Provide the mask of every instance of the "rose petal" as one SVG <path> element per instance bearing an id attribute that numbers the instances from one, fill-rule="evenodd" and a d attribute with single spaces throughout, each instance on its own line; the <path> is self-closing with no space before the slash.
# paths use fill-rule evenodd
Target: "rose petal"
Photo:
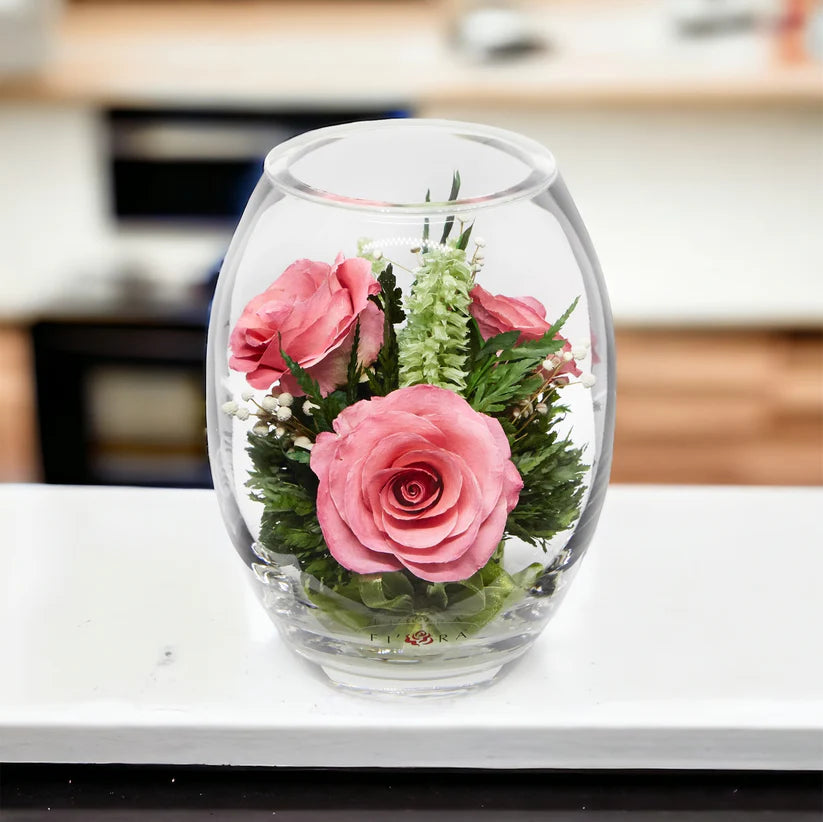
<path id="1" fill-rule="evenodd" d="M 310 463 L 325 493 L 321 526 L 326 540 L 341 540 L 343 548 L 333 555 L 353 557 L 358 567 L 345 565 L 353 570 L 393 560 L 430 582 L 465 579 L 489 561 L 502 535 L 508 511 L 516 505 L 523 481 L 510 459 L 510 446 L 498 421 L 474 411 L 463 398 L 443 389 L 426 385 L 400 389 L 384 397 L 360 402 L 344 410 L 334 422 L 336 432 L 319 435 Z M 335 518 L 329 512 L 330 506 L 336 510 Z"/>
<path id="2" fill-rule="evenodd" d="M 370 262 L 362 258 L 351 258 L 340 262 L 336 265 L 332 275 L 351 297 L 353 310 L 359 312 L 365 309 L 368 302 L 368 296 L 380 293 L 380 286 L 373 276 Z"/>
<path id="3" fill-rule="evenodd" d="M 481 525 L 472 546 L 452 562 L 436 563 L 427 563 L 411 560 L 407 557 L 400 557 L 404 566 L 421 579 L 432 582 L 441 582 L 458 581 L 469 578 L 487 563 L 502 538 L 507 516 L 505 501 L 502 497 L 491 513 Z"/>
<path id="4" fill-rule="evenodd" d="M 350 443 L 342 442 L 335 438 L 331 459 L 321 450 L 321 458 L 315 461 L 314 453 L 317 449 L 317 442 L 312 452 L 311 466 L 315 473 L 322 471 L 327 480 L 328 493 L 342 522 L 346 524 L 350 532 L 363 546 L 379 553 L 391 553 L 391 548 L 386 543 L 385 536 L 376 525 L 370 509 L 359 500 L 358 495 L 349 493 L 352 486 L 359 487 L 359 473 L 362 469 L 363 458 L 354 461 L 346 458 L 346 450 L 351 451 Z M 326 438 L 321 445 L 324 450 L 328 442 Z M 329 438 L 335 436 L 328 433 Z"/>
<path id="5" fill-rule="evenodd" d="M 289 265 L 271 287 L 264 294 L 289 299 L 308 299 L 329 276 L 332 267 L 323 262 L 300 259 Z"/>
<path id="6" fill-rule="evenodd" d="M 281 380 L 281 385 L 295 395 L 302 395 L 303 391 L 288 371 L 281 354 L 281 348 L 317 380 L 323 394 L 327 395 L 344 382 L 355 328 L 362 313 L 361 344 L 357 353 L 361 363 L 370 364 L 376 357 L 382 342 L 383 313 L 367 298 L 380 288 L 371 271 L 371 263 L 361 258 L 344 259 L 341 255 L 334 266 L 308 260 L 298 260 L 287 268 L 269 288 L 248 302 L 230 336 L 230 367 L 250 375 L 246 378 L 260 388 L 266 379 Z M 323 368 L 315 376 L 311 369 L 322 364 Z"/>
<path id="7" fill-rule="evenodd" d="M 430 515 L 435 516 L 452 507 L 459 498 L 463 484 L 463 469 L 465 465 L 464 461 L 456 455 L 441 450 L 437 451 L 430 448 L 410 450 L 396 458 L 393 463 L 393 467 L 400 468 L 416 465 L 424 466 L 440 477 L 441 491 L 440 497 Z"/>
<path id="8" fill-rule="evenodd" d="M 442 495 L 442 480 L 438 475 L 422 466 L 416 465 L 405 468 L 393 468 L 381 470 L 375 477 L 374 487 L 380 487 L 379 501 L 382 508 L 397 518 L 414 519 L 438 503 Z M 419 483 L 420 489 L 419 495 L 414 498 L 406 498 L 402 493 L 403 488 L 410 482 Z"/>
<path id="9" fill-rule="evenodd" d="M 359 428 L 347 438 L 355 443 L 359 453 L 363 455 L 364 463 L 360 488 L 365 497 L 371 501 L 375 500 L 387 478 L 376 480 L 381 471 L 395 467 L 395 463 L 404 453 L 426 451 L 431 448 L 431 442 L 424 434 L 435 428 L 425 420 L 415 419 L 413 424 L 409 424 L 407 431 L 400 428 L 404 420 L 382 418 L 365 432 Z"/>
<path id="10" fill-rule="evenodd" d="M 386 536 L 393 541 L 405 551 L 409 549 L 427 549 L 438 548 L 438 557 L 442 554 L 440 548 L 451 532 L 457 519 L 458 513 L 454 508 L 439 516 L 423 519 L 411 520 L 393 519 L 383 512 L 383 525 Z"/>
<path id="11" fill-rule="evenodd" d="M 532 297 L 509 297 L 502 295 L 494 295 L 475 284 L 470 293 L 472 300 L 470 311 L 478 323 L 482 336 L 487 339 L 498 334 L 513 330 L 520 330 L 519 342 L 538 339 L 549 330 L 550 325 L 546 320 L 546 309 L 539 301 Z"/>
<path id="12" fill-rule="evenodd" d="M 358 540 L 339 515 L 338 509 L 332 500 L 325 482 L 318 487 L 317 514 L 330 553 L 341 565 L 357 573 L 364 574 L 400 570 L 402 565 L 397 558 L 389 554 L 371 551 Z"/>

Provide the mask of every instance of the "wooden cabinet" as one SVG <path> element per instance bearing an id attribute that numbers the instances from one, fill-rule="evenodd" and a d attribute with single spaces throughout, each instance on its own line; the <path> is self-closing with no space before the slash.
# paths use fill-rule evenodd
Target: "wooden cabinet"
<path id="1" fill-rule="evenodd" d="M 770 484 L 784 485 L 823 484 L 823 333 L 757 330 L 675 329 L 622 328 L 617 333 L 618 381 L 618 404 L 613 481 L 633 483 Z M 24 481 L 39 477 L 34 419 L 33 382 L 27 331 L 0 327 L 0 384 L 3 400 L 0 404 L 0 481 Z"/>
<path id="2" fill-rule="evenodd" d="M 36 423 L 33 362 L 28 334 L 19 328 L 0 326 L 0 482 L 32 481 L 39 478 L 36 438 Z"/>
<path id="3" fill-rule="evenodd" d="M 617 334 L 618 400 L 613 480 L 617 482 L 649 482 L 770 484 L 823 484 L 823 334 L 775 331 L 636 329 L 622 328 Z"/>

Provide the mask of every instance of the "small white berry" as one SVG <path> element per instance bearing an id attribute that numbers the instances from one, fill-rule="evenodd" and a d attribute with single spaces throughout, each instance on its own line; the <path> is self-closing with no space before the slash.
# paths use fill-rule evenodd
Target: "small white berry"
<path id="1" fill-rule="evenodd" d="M 280 394 L 277 400 L 280 406 L 287 408 L 293 405 L 294 397 L 290 393 L 286 392 Z"/>
<path id="2" fill-rule="evenodd" d="M 307 400 L 303 404 L 302 409 L 304 414 L 308 416 L 312 416 L 313 410 L 320 407 Z"/>
<path id="3" fill-rule="evenodd" d="M 222 411 L 228 415 L 234 415 L 238 410 L 238 406 L 237 402 L 233 401 L 226 401 L 222 406 Z"/>
<path id="4" fill-rule="evenodd" d="M 562 356 L 562 359 L 567 362 L 570 362 L 573 358 L 573 353 L 570 351 L 565 351 Z"/>
<path id="5" fill-rule="evenodd" d="M 305 436 L 300 436 L 294 439 L 294 446 L 310 451 L 312 450 L 313 444 L 309 438 Z"/>
<path id="6" fill-rule="evenodd" d="M 486 245 L 486 241 L 484 238 L 480 237 L 476 237 L 474 241 L 476 246 L 480 248 L 484 247 Z"/>
<path id="7" fill-rule="evenodd" d="M 546 415 L 548 412 L 548 408 L 547 404 L 543 403 L 538 403 L 535 407 L 535 411 L 540 415 Z"/>
<path id="8" fill-rule="evenodd" d="M 249 409 L 244 407 L 239 407 L 235 413 L 235 415 L 239 420 L 244 421 L 248 419 L 250 415 Z"/>
<path id="9" fill-rule="evenodd" d="M 279 405 L 278 401 L 274 396 L 266 395 L 261 401 L 262 408 L 270 413 L 274 413 L 277 409 Z"/>
<path id="10" fill-rule="evenodd" d="M 242 399 L 247 402 L 251 400 L 254 396 L 252 392 L 248 391 L 244 391 L 241 395 Z"/>
<path id="11" fill-rule="evenodd" d="M 257 423 L 252 430 L 254 434 L 261 436 L 267 435 L 269 430 L 268 424 L 262 423 Z"/>
<path id="12" fill-rule="evenodd" d="M 276 437 L 281 438 L 286 434 L 286 430 L 285 428 L 281 426 L 277 426 L 274 433 Z"/>
<path id="13" fill-rule="evenodd" d="M 581 377 L 581 382 L 583 386 L 587 388 L 591 388 L 596 382 L 596 378 L 594 374 L 590 373 L 584 373 Z"/>
<path id="14" fill-rule="evenodd" d="M 572 351 L 572 355 L 574 359 L 579 360 L 584 359 L 587 353 L 587 349 L 582 346 L 573 346 Z"/>
<path id="15" fill-rule="evenodd" d="M 289 420 L 292 415 L 291 409 L 287 407 L 279 407 L 276 412 L 276 418 L 280 421 L 284 422 Z"/>
<path id="16" fill-rule="evenodd" d="M 543 364 L 543 368 L 549 371 L 552 371 L 556 369 L 558 365 L 558 360 L 554 357 L 550 357 L 545 360 Z"/>

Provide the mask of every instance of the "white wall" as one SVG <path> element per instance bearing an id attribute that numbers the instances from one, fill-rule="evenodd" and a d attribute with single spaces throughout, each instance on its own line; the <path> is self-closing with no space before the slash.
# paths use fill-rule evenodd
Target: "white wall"
<path id="1" fill-rule="evenodd" d="M 0 109 L 0 273 L 0 315 L 23 310 L 40 296 L 54 290 L 65 276 L 92 261 L 102 259 L 108 252 L 110 232 L 105 215 L 100 126 L 97 117 L 92 109 L 64 106 L 1 104 Z"/>
<path id="2" fill-rule="evenodd" d="M 823 108 L 766 106 L 751 108 L 708 106 L 695 107 L 623 106 L 596 108 L 568 106 L 543 111 L 451 106 L 427 111 L 426 115 L 481 121 L 528 134 L 550 147 L 589 230 L 609 284 L 616 318 L 625 321 L 746 322 L 820 324 L 823 320 Z"/>
<path id="3" fill-rule="evenodd" d="M 99 288 L 99 283 L 138 270 L 160 282 L 181 283 L 201 279 L 221 257 L 230 236 L 230 231 L 166 228 L 118 228 L 110 210 L 106 136 L 102 114 L 94 108 L 40 104 L 22 105 L 1 103 L 0 108 L 0 302 L 0 318 L 16 319 L 69 288 L 90 290 Z"/>

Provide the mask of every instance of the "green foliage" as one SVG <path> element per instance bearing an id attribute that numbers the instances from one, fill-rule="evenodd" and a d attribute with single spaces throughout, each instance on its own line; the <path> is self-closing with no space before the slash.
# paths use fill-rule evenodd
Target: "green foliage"
<path id="1" fill-rule="evenodd" d="M 449 201 L 455 201 L 457 198 L 459 193 L 461 182 L 459 171 L 455 170 L 453 177 L 452 184 L 449 196 Z M 441 244 L 445 244 L 451 232 L 454 222 L 454 216 L 448 216 L 445 222 L 443 232 L 440 241 Z"/>
<path id="2" fill-rule="evenodd" d="M 456 249 L 465 250 L 467 249 L 469 240 L 473 229 L 473 224 L 471 224 L 465 228 L 458 238 L 455 244 Z"/>
<path id="3" fill-rule="evenodd" d="M 475 410 L 482 413 L 491 414 L 503 412 L 507 407 L 528 399 L 538 392 L 544 382 L 538 372 L 545 359 L 563 348 L 563 341 L 554 339 L 577 304 L 577 298 L 556 323 L 540 339 L 517 344 L 519 332 L 515 331 L 506 332 L 491 338 L 478 348 L 476 338 L 477 331 L 469 336 L 476 341 L 470 347 L 469 376 L 464 395 Z"/>
<path id="4" fill-rule="evenodd" d="M 492 559 L 483 568 L 467 579 L 457 583 L 449 583 L 444 586 L 447 599 L 447 608 L 432 612 L 428 615 L 431 626 L 439 633 L 457 633 L 461 631 L 468 635 L 475 633 L 484 627 L 508 605 L 514 604 L 515 596 L 519 598 L 524 593 L 524 589 L 519 589 L 512 576 L 505 571 L 499 561 Z"/>
<path id="5" fill-rule="evenodd" d="M 469 292 L 473 284 L 473 275 L 464 250 L 449 247 L 445 249 L 433 248 L 425 254 L 406 304 L 408 323 L 398 336 L 400 376 L 400 385 L 404 387 L 419 384 L 430 384 L 462 393 L 466 385 L 466 354 L 468 339 L 469 308 L 471 301 Z"/>
<path id="6" fill-rule="evenodd" d="M 381 288 L 381 307 L 389 322 L 392 325 L 402 322 L 406 317 L 402 307 L 403 296 L 401 288 L 397 286 L 395 277 L 393 272 L 393 268 L 390 263 L 386 269 L 378 278 Z"/>
<path id="7" fill-rule="evenodd" d="M 357 401 L 358 388 L 362 369 L 359 360 L 360 323 L 358 319 L 355 329 L 351 351 L 347 368 L 346 391 L 346 401 L 349 406 Z"/>
<path id="8" fill-rule="evenodd" d="M 251 498 L 263 505 L 259 541 L 272 551 L 294 554 L 299 557 L 304 570 L 333 585 L 341 578 L 341 569 L 328 552 L 316 514 L 317 479 L 307 463 L 308 452 L 301 449 L 285 450 L 280 440 L 272 433 L 261 435 L 250 433 L 248 437 L 248 451 L 253 466 L 246 484 L 251 491 Z"/>
<path id="9" fill-rule="evenodd" d="M 569 439 L 559 437 L 555 427 L 567 409 L 558 404 L 556 395 L 547 399 L 550 411 L 547 415 L 532 414 L 518 431 L 512 424 L 505 428 L 512 450 L 512 459 L 524 482 L 517 505 L 508 517 L 505 534 L 517 537 L 530 544 L 546 548 L 547 541 L 573 524 L 579 515 L 584 489 L 583 479 L 588 467 L 584 462 L 581 449 L 575 448 Z"/>
<path id="10" fill-rule="evenodd" d="M 467 637 L 483 628 L 503 609 L 512 605 L 525 594 L 543 570 L 542 565 L 534 564 L 513 576 L 506 572 L 497 558 L 493 558 L 481 569 L 466 580 L 447 583 L 427 583 L 404 571 L 366 575 L 351 574 L 348 580 L 332 588 L 306 578 L 305 589 L 310 600 L 323 611 L 318 616 L 334 628 L 346 627 L 378 634 L 410 634 L 420 630 L 454 637 L 462 631 Z"/>
<path id="11" fill-rule="evenodd" d="M 430 224 L 428 216 L 423 220 L 422 265 L 416 271 L 416 277 L 406 305 L 409 317 L 408 323 L 399 336 L 400 386 L 406 387 L 417 384 L 430 384 L 462 393 L 465 387 L 470 296 L 469 292 L 473 284 L 473 272 L 466 253 L 471 227 L 463 230 L 457 240 L 446 245 L 456 219 L 451 215 L 446 218 L 439 246 L 429 245 Z M 461 183 L 460 173 L 455 170 L 448 200 L 457 201 Z M 430 202 L 430 189 L 426 194 L 426 202 Z"/>
<path id="12" fill-rule="evenodd" d="M 424 246 L 426 245 L 430 235 L 430 222 L 428 217 L 424 217 L 424 223 L 422 236 L 424 242 Z M 425 202 L 427 203 L 431 201 L 431 192 L 428 188 L 425 197 Z"/>
<path id="13" fill-rule="evenodd" d="M 284 351 L 281 348 L 281 354 L 290 372 L 307 397 L 316 407 L 313 418 L 317 431 L 331 431 L 333 419 L 341 409 L 339 397 L 335 398 L 334 395 L 324 397 L 316 380 Z"/>
<path id="14" fill-rule="evenodd" d="M 481 334 L 477 321 L 471 316 L 468 322 L 467 357 L 467 362 L 471 368 L 474 364 L 479 361 L 479 354 L 485 343 Z"/>
<path id="15" fill-rule="evenodd" d="M 414 587 L 407 575 L 401 572 L 388 572 L 388 573 L 358 576 L 356 580 L 359 599 L 369 608 L 373 608 L 404 613 L 408 613 L 414 611 Z"/>
<path id="16" fill-rule="evenodd" d="M 380 294 L 370 297 L 381 309 L 384 318 L 383 343 L 372 370 L 366 372 L 373 392 L 378 395 L 384 396 L 399 387 L 399 351 L 395 325 L 403 321 L 406 316 L 402 307 L 402 290 L 397 286 L 393 268 L 390 263 L 378 278 L 381 288 Z"/>

